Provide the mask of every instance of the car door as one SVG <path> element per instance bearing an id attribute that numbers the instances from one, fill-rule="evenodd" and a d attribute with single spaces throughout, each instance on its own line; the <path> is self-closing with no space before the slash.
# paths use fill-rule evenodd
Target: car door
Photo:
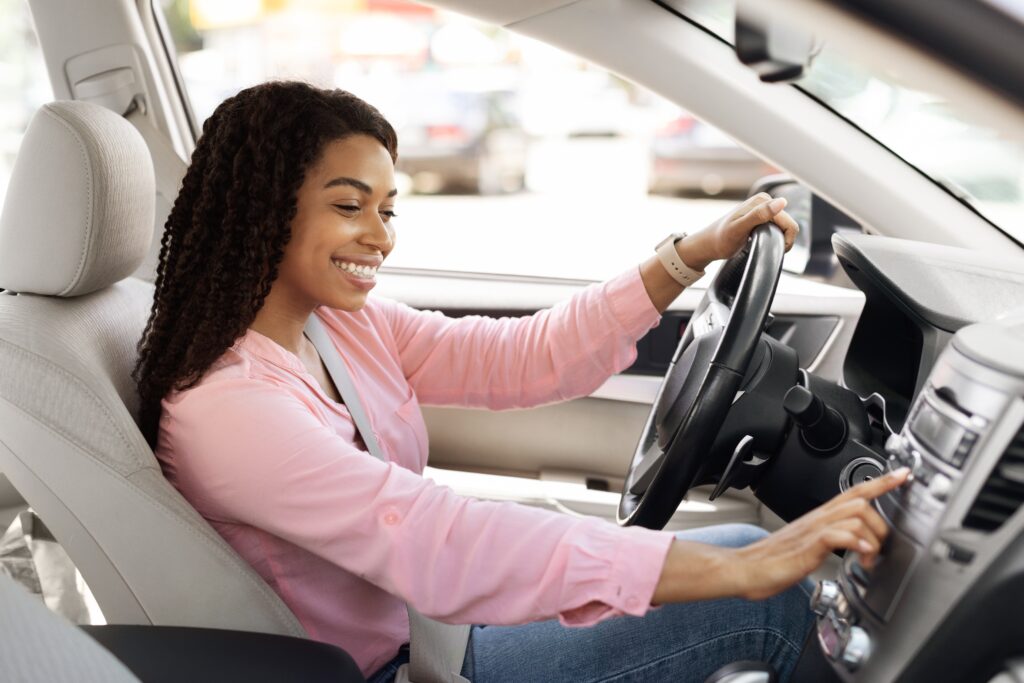
<path id="1" fill-rule="evenodd" d="M 412 145 L 433 141 L 433 156 L 414 173 L 399 165 L 398 245 L 380 276 L 378 294 L 449 315 L 524 316 L 558 304 L 590 285 L 635 267 L 669 231 L 702 229 L 743 196 L 649 196 L 652 146 L 659 129 L 681 116 L 678 106 L 573 55 L 463 17 L 406 2 L 371 3 L 357 11 L 313 3 L 223 5 L 207 2 L 141 3 L 138 17 L 125 19 L 123 39 L 153 58 L 137 66 L 151 91 L 150 110 L 141 122 L 155 159 L 166 211 L 186 153 L 213 107 L 240 88 L 271 77 L 298 77 L 323 86 L 349 88 L 380 108 L 398 128 L 400 145 L 406 132 Z M 709 278 L 685 292 L 639 344 L 636 362 L 588 396 L 530 409 L 495 412 L 428 405 L 422 409 L 431 439 L 430 476 L 468 495 L 523 502 L 568 512 L 614 518 L 622 479 L 668 361 Z M 768 333 L 798 349 L 802 367 L 836 378 L 863 299 L 858 292 L 787 273 L 780 284 Z M 700 489 L 685 500 L 670 527 L 681 528 L 731 521 L 765 522 L 760 506 L 746 493 L 732 493 L 711 503 Z M 449 104 L 466 93 L 500 94 L 510 115 L 502 123 L 503 139 L 496 141 L 471 132 L 466 113 Z M 48 7 L 32 6 L 50 67 L 66 63 L 68 46 L 55 40 L 69 30 L 68 18 Z M 422 80 L 428 72 L 438 106 L 403 97 L 410 82 Z M 493 170 L 493 158 L 502 158 L 503 173 L 522 182 L 453 182 Z M 100 31 L 78 33 L 76 49 L 89 54 L 86 36 L 116 38 L 109 23 Z M 427 109 L 451 113 L 451 122 L 440 118 L 423 127 L 418 114 Z M 426 184 L 415 173 L 439 175 Z M 152 260 L 138 275 L 152 277 Z M 506 151 L 514 137 L 523 147 Z"/>

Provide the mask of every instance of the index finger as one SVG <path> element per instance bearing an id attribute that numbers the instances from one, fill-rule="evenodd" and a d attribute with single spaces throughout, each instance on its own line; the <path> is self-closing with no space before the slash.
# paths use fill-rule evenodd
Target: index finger
<path id="1" fill-rule="evenodd" d="M 911 469 L 902 467 L 881 477 L 866 481 L 852 487 L 836 498 L 840 500 L 848 500 L 856 498 L 871 500 L 903 484 L 907 479 Z"/>

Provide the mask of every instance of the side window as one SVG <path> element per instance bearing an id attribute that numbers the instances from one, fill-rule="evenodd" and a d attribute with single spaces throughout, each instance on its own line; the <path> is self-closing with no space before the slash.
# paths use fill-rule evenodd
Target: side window
<path id="1" fill-rule="evenodd" d="M 0 0 L 0 207 L 2 207 L 16 155 L 24 132 L 33 113 L 45 102 L 52 100 L 52 92 L 45 66 L 32 23 L 28 5 L 25 0 Z"/>
<path id="2" fill-rule="evenodd" d="M 221 3 L 210 0 L 165 0 L 164 9 L 176 43 L 181 69 L 198 121 L 203 121 L 224 98 L 245 87 L 272 78 L 298 78 L 320 86 L 346 88 L 378 107 L 397 129 L 399 139 L 397 244 L 389 266 L 472 272 L 603 280 L 651 255 L 653 247 L 667 232 L 700 229 L 729 209 L 759 178 L 777 171 L 715 129 L 650 92 L 574 56 L 522 36 L 453 14 L 399 0 L 370 0 L 329 8 L 327 3 Z"/>

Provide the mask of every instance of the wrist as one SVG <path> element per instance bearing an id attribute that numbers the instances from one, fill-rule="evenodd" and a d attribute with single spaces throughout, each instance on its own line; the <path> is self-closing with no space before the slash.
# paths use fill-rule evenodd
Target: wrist
<path id="1" fill-rule="evenodd" d="M 696 542 L 683 541 L 676 539 L 670 548 L 662 574 L 655 591 L 652 602 L 658 604 L 669 602 L 684 602 L 741 596 L 742 581 L 735 550 Z"/>
<path id="2" fill-rule="evenodd" d="M 680 258 L 686 266 L 698 271 L 704 271 L 715 258 L 712 251 L 707 244 L 706 231 L 689 235 L 678 241 L 675 246 Z"/>

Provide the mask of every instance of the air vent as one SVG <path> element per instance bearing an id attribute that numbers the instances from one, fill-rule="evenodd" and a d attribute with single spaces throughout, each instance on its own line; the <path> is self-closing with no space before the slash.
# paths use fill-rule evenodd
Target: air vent
<path id="1" fill-rule="evenodd" d="M 964 519 L 964 527 L 987 531 L 996 530 L 1011 516 L 1018 510 L 1024 501 L 1024 425 L 1010 443 Z"/>

